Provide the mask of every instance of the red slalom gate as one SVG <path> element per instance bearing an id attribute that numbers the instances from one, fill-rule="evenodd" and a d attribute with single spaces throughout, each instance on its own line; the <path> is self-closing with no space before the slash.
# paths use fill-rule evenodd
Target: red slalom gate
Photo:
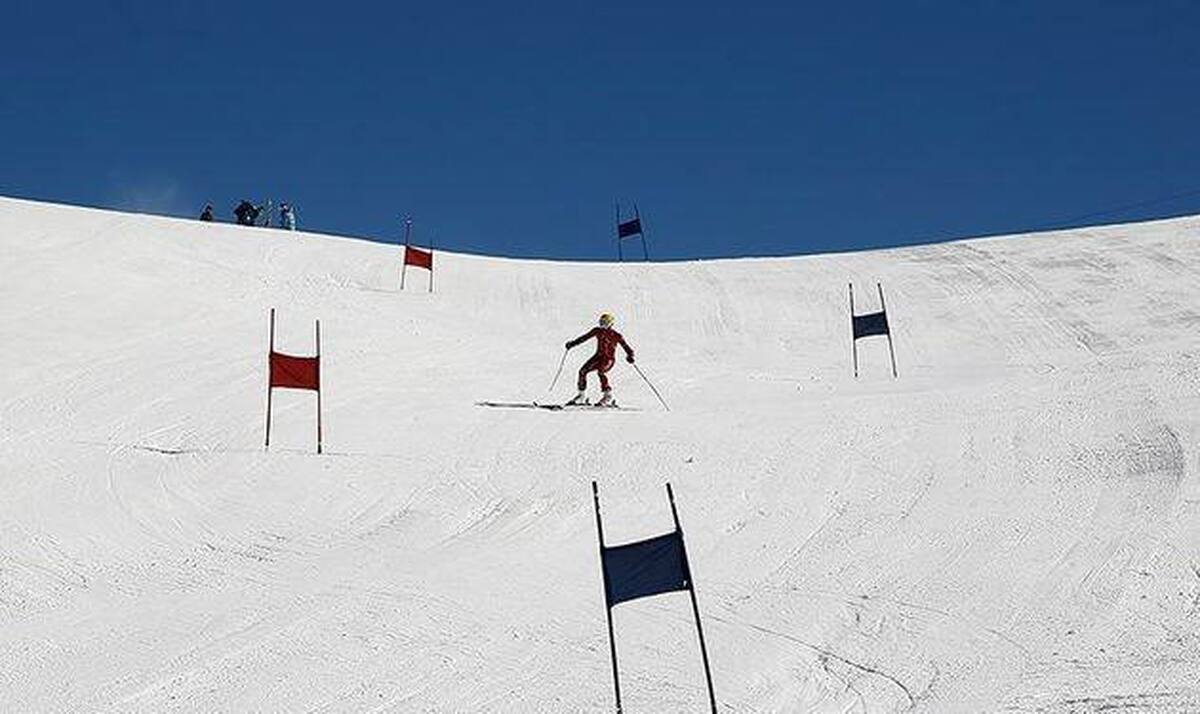
<path id="1" fill-rule="evenodd" d="M 429 272 L 428 291 L 433 293 L 433 248 L 432 239 L 427 250 L 416 247 L 411 244 L 412 222 L 410 217 L 405 224 L 405 248 L 403 258 L 400 285 L 402 291 L 405 287 L 406 270 L 410 265 L 416 268 L 423 268 Z"/>
<path id="2" fill-rule="evenodd" d="M 272 392 L 277 388 L 309 390 L 316 392 L 316 434 L 317 454 L 323 453 L 322 437 L 321 392 L 320 377 L 320 325 L 317 319 L 315 329 L 315 339 L 316 355 L 311 357 L 289 355 L 274 350 L 275 311 L 273 307 L 270 311 L 269 328 L 268 375 L 267 394 L 266 423 L 264 448 L 269 449 L 272 413 Z"/>

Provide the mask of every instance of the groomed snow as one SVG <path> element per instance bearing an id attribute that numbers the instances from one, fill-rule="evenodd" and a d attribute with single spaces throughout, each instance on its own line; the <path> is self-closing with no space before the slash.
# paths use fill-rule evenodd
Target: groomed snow
<path id="1" fill-rule="evenodd" d="M 590 482 L 597 480 L 610 544 L 660 534 L 672 526 L 663 484 L 672 482 L 689 548 L 721 712 L 1200 712 L 1200 218 L 840 255 L 654 264 L 580 264 L 436 254 L 437 292 L 429 296 L 419 270 L 399 294 L 397 248 L 368 242 L 0 199 L 0 712 L 605 712 L 614 710 Z M 626 712 L 701 712 L 708 706 L 688 597 L 674 592 L 614 609 Z M 480 408 L 476 401 L 542 401 L 566 340 L 583 332 L 603 309 L 611 312 L 673 410 L 667 414 L 623 361 L 613 374 L 625 412 L 553 412 Z M 277 391 L 272 452 L 262 451 L 267 312 L 278 309 L 277 347 L 307 355 L 316 317 L 322 325 L 326 456 L 313 455 L 312 394 Z M 876 308 L 875 281 L 884 283 L 900 376 L 892 380 L 882 337 L 861 341 L 862 378 L 852 378 L 846 291 L 853 280 L 861 312 Z M 572 351 L 555 398 L 564 399 L 587 347 Z"/>

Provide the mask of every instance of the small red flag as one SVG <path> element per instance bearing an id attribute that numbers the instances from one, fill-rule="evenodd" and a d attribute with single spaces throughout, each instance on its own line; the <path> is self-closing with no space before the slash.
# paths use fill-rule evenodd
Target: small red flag
<path id="1" fill-rule="evenodd" d="M 432 271 L 433 259 L 433 255 L 431 251 L 426 251 L 410 246 L 406 246 L 404 260 L 405 264 L 423 268 Z"/>
<path id="2" fill-rule="evenodd" d="M 269 357 L 270 371 L 270 387 L 319 390 L 319 357 L 298 357 L 276 352 L 271 352 Z"/>

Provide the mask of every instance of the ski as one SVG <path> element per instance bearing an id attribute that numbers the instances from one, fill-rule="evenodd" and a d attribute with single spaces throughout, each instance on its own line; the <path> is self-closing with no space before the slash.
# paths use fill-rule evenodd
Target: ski
<path id="1" fill-rule="evenodd" d="M 558 410 L 619 410 L 622 408 L 614 402 L 609 404 L 577 403 L 550 404 L 544 405 L 534 402 L 534 404 L 538 404 L 541 408 L 546 408 Z"/>
<path id="2" fill-rule="evenodd" d="M 524 409 L 532 409 L 561 410 L 564 406 L 556 404 L 541 404 L 537 402 L 510 402 L 478 401 L 475 406 L 495 408 Z"/>
<path id="3" fill-rule="evenodd" d="M 610 405 L 558 403 L 524 402 L 508 402 L 478 401 L 475 406 L 494 408 L 523 409 L 537 409 L 549 411 L 637 411 L 636 408 L 621 407 L 614 404 Z"/>

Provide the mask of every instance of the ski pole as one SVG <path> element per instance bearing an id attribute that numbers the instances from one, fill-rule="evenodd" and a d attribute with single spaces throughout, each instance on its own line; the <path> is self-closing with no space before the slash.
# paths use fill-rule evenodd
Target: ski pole
<path id="1" fill-rule="evenodd" d="M 631 363 L 634 368 L 649 387 L 668 412 L 671 410 L 658 391 L 642 371 L 636 363 Z"/>
<path id="2" fill-rule="evenodd" d="M 554 378 L 547 392 L 552 392 L 560 377 L 565 364 L 565 360 L 569 350 L 564 349 L 564 351 Z"/>

